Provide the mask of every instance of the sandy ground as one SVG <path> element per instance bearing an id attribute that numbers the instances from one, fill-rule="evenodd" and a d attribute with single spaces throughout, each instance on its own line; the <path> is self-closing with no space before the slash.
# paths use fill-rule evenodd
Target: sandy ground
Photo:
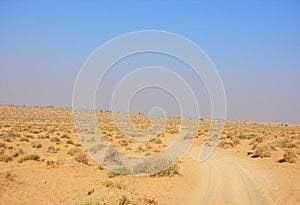
<path id="1" fill-rule="evenodd" d="M 86 161 L 77 160 L 76 155 L 70 154 L 70 150 L 76 148 L 82 149 L 73 127 L 70 109 L 44 108 L 9 106 L 0 105 L 0 204 L 167 204 L 219 204 L 283 204 L 300 204 L 300 164 L 299 160 L 300 134 L 299 125 L 294 125 L 278 123 L 260 123 L 228 121 L 220 141 L 220 145 L 209 159 L 200 163 L 198 157 L 205 138 L 209 121 L 203 120 L 198 132 L 198 136 L 190 152 L 179 162 L 179 174 L 167 176 L 112 176 L 110 171 L 104 169 L 87 156 Z M 167 129 L 152 143 L 137 145 L 119 134 L 112 125 L 109 113 L 99 113 L 100 118 L 99 125 L 107 132 L 107 137 L 118 149 L 138 155 L 149 155 L 165 149 L 176 134 L 178 127 L 178 119 L 171 118 Z M 145 116 L 133 115 L 132 119 L 137 121 L 141 127 L 149 126 Z M 291 151 L 296 155 L 287 155 L 290 161 L 282 162 L 287 149 Z M 31 154 L 39 155 L 39 159 L 24 160 L 24 157 Z M 253 156 L 259 148 L 264 148 L 258 157 Z"/>

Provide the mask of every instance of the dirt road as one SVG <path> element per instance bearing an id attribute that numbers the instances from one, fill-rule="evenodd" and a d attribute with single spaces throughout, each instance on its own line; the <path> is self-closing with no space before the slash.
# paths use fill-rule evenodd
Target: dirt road
<path id="1" fill-rule="evenodd" d="M 196 162 L 196 150 L 192 150 L 191 154 L 188 156 L 193 163 L 188 163 L 192 166 L 184 169 L 182 184 L 178 185 L 177 196 L 177 200 L 183 201 L 187 204 L 192 205 L 197 205 L 202 204 L 209 205 L 213 204 L 222 205 L 222 204 L 227 205 L 241 204 L 246 205 L 255 205 L 274 204 L 278 205 L 291 204 L 300 204 L 293 196 L 293 180 L 288 180 L 284 178 L 284 175 L 277 175 L 264 169 L 255 169 L 255 166 L 249 166 L 249 161 L 245 161 L 233 155 L 224 154 L 223 152 L 217 151 L 207 160 L 202 163 Z M 190 191 L 184 193 L 180 191 L 185 189 Z"/>

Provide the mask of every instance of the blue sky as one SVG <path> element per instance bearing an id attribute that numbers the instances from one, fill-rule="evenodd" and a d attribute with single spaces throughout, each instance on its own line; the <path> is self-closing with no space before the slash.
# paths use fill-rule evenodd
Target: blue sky
<path id="1" fill-rule="evenodd" d="M 98 47 L 107 41 L 125 33 L 141 30 L 161 30 L 176 33 L 193 41 L 205 51 L 214 63 L 222 78 L 226 93 L 228 105 L 228 119 L 234 119 L 256 121 L 272 121 L 300 123 L 300 37 L 300 1 L 190 1 L 186 2 L 175 1 L 50 1 L 0 1 L 0 104 L 71 106 L 73 86 L 79 69 L 89 55 Z"/>

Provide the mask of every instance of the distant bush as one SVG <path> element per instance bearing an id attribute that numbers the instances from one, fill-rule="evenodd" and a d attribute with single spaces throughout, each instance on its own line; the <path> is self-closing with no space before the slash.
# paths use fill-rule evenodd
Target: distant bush
<path id="1" fill-rule="evenodd" d="M 21 137 L 23 138 L 20 138 L 20 142 L 29 142 L 29 139 L 25 137 Z"/>
<path id="2" fill-rule="evenodd" d="M 69 144 L 74 145 L 74 142 L 70 139 L 69 138 L 66 142 L 66 144 Z"/>
<path id="3" fill-rule="evenodd" d="M 240 143 L 240 139 L 236 137 L 233 137 L 232 140 L 234 144 L 235 145 L 241 144 Z"/>
<path id="4" fill-rule="evenodd" d="M 0 148 L 7 148 L 7 145 L 4 143 L 0 142 Z"/>
<path id="5" fill-rule="evenodd" d="M 33 148 L 41 148 L 42 146 L 42 144 L 38 142 L 33 142 L 32 145 Z"/>
<path id="6" fill-rule="evenodd" d="M 54 137 L 50 139 L 50 142 L 53 142 L 60 143 L 60 139 L 58 137 Z"/>
<path id="7" fill-rule="evenodd" d="M 18 160 L 19 163 L 21 163 L 25 161 L 30 160 L 39 161 L 40 157 L 39 155 L 35 154 L 29 154 L 27 155 L 26 155 Z"/>
<path id="8" fill-rule="evenodd" d="M 54 146 L 50 146 L 47 148 L 47 152 L 50 153 L 57 153 L 57 150 Z"/>
<path id="9" fill-rule="evenodd" d="M 8 155 L 2 154 L 4 155 L 0 155 L 0 161 L 3 162 L 8 162 L 12 160 L 12 158 Z"/>
<path id="10" fill-rule="evenodd" d="M 63 134 L 60 138 L 70 139 L 70 136 L 67 134 Z"/>
<path id="11" fill-rule="evenodd" d="M 256 134 L 255 134 L 251 133 L 253 134 L 239 135 L 238 138 L 241 139 L 252 139 L 256 137 Z"/>
<path id="12" fill-rule="evenodd" d="M 74 148 L 69 149 L 67 153 L 68 154 L 72 156 L 74 156 L 78 153 L 82 153 L 82 150 L 81 149 L 77 147 L 72 147 Z"/>

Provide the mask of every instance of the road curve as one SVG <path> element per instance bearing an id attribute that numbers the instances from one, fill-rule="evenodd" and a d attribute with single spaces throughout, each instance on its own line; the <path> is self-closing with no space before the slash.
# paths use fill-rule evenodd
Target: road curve
<path id="1" fill-rule="evenodd" d="M 204 162 L 196 162 L 196 153 L 200 153 L 192 149 L 189 155 L 194 164 L 186 170 L 183 174 L 185 185 L 181 185 L 181 192 L 184 188 L 190 190 L 182 197 L 179 193 L 180 200 L 190 205 L 236 205 L 257 205 L 274 204 L 278 205 L 289 204 L 296 204 L 291 199 L 293 189 L 290 184 L 283 189 L 274 191 L 273 189 L 287 183 L 285 182 L 276 180 L 267 174 L 262 174 L 265 176 L 261 178 L 261 173 L 247 165 L 247 163 L 236 157 L 216 151 L 209 159 Z"/>

